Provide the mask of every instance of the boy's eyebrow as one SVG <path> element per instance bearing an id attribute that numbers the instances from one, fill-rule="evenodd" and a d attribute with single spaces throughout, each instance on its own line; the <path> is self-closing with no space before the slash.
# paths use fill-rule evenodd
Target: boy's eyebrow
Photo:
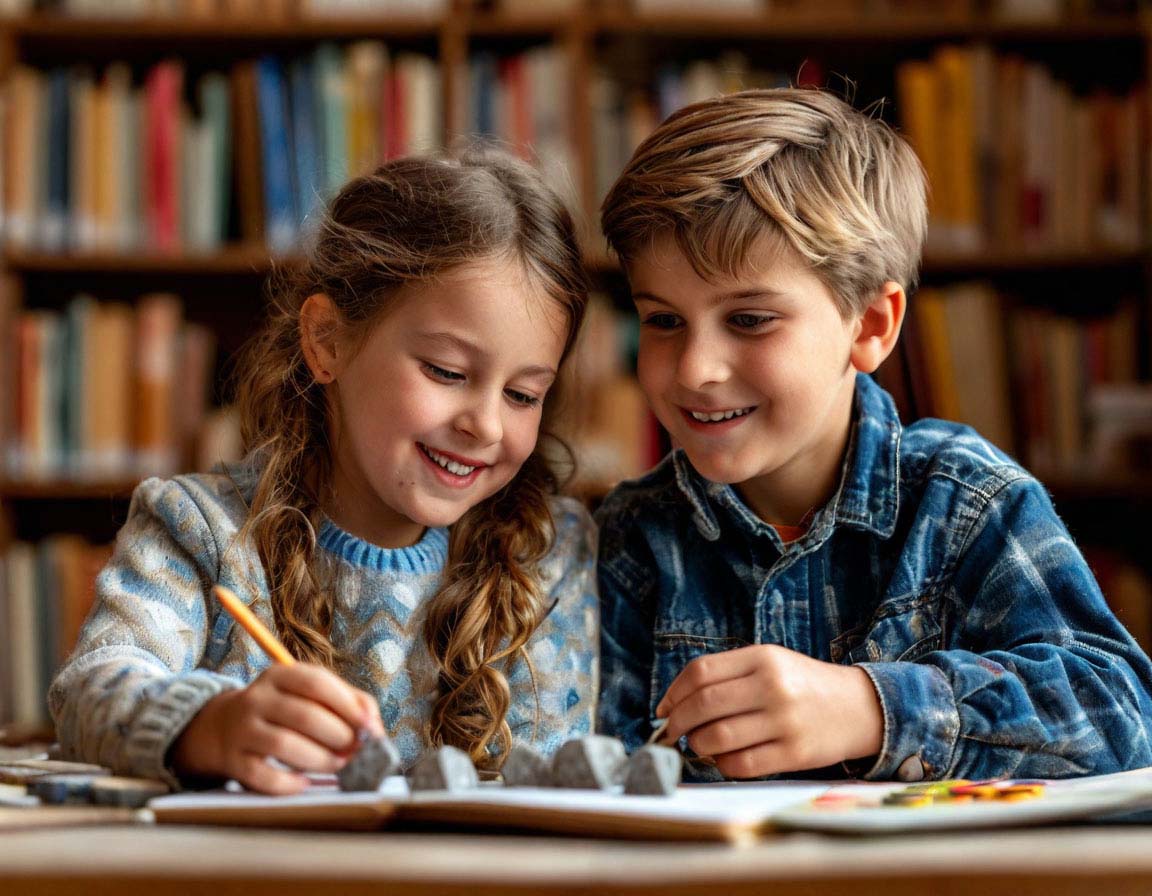
<path id="1" fill-rule="evenodd" d="M 786 293 L 766 286 L 753 288 L 730 291 L 716 294 L 710 298 L 709 304 L 713 306 L 736 300 L 758 299 L 765 298 L 771 299 L 783 297 Z M 633 301 L 646 300 L 659 302 L 663 304 L 673 304 L 654 294 L 643 291 L 637 291 L 632 294 Z"/>
<path id="2" fill-rule="evenodd" d="M 416 337 L 431 342 L 437 342 L 483 360 L 488 360 L 491 356 L 489 351 L 479 344 L 457 334 L 445 331 L 417 332 Z M 530 377 L 556 377 L 556 370 L 546 365 L 530 365 L 517 370 L 518 375 Z"/>

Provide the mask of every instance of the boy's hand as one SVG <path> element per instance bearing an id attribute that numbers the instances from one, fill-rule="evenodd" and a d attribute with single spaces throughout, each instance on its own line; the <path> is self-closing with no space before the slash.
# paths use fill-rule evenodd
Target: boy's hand
<path id="1" fill-rule="evenodd" d="M 657 717 L 670 719 L 662 741 L 672 743 L 687 732 L 689 746 L 699 755 L 712 757 L 725 777 L 744 778 L 823 767 L 845 760 L 876 755 L 882 748 L 883 716 L 879 698 L 865 670 L 820 661 L 777 645 L 756 645 L 696 658 L 675 678 L 656 710 Z"/>
<path id="2" fill-rule="evenodd" d="M 221 693 L 205 704 L 174 743 L 171 760 L 178 774 L 217 775 L 235 779 L 249 789 L 272 794 L 286 794 L 300 791 L 308 784 L 303 772 L 333 773 L 344 765 L 358 746 L 358 731 L 364 727 L 374 734 L 384 733 L 377 704 L 369 694 L 352 687 L 327 669 L 303 663 L 290 666 L 276 665 L 267 669 L 248 687 Z M 297 771 L 284 770 L 267 763 L 270 757 Z"/>

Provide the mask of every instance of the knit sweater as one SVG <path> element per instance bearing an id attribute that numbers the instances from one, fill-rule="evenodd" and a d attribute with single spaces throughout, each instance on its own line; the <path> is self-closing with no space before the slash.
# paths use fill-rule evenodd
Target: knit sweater
<path id="1" fill-rule="evenodd" d="M 50 688 L 49 703 L 65 758 L 106 765 L 123 774 L 157 777 L 179 786 L 166 757 L 173 742 L 203 705 L 217 694 L 252 682 L 271 662 L 210 594 L 217 583 L 239 593 L 265 625 L 274 628 L 268 585 L 253 543 L 237 539 L 257 477 L 253 464 L 222 473 L 149 479 L 137 486 L 112 559 L 97 578 L 95 605 L 81 632 L 77 646 Z M 347 681 L 377 697 L 384 725 L 408 766 L 427 748 L 427 726 L 437 693 L 437 671 L 422 641 L 423 608 L 440 583 L 447 555 L 448 529 L 431 527 L 413 546 L 391 549 L 377 547 L 325 521 L 317 533 L 319 569 L 335 583 L 336 604 L 330 637 L 336 649 L 353 658 L 353 667 L 339 670 Z M 554 545 L 540 567 L 541 593 L 550 611 L 526 647 L 536 684 L 522 659 L 508 672 L 512 700 L 507 718 L 513 737 L 549 754 L 568 738 L 591 732 L 598 675 L 595 529 L 585 509 L 573 499 L 551 499 L 555 529 Z"/>

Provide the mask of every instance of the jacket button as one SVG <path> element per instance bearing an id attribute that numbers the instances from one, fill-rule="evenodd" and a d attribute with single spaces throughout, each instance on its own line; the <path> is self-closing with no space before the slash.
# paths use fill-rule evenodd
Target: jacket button
<path id="1" fill-rule="evenodd" d="M 917 755 L 911 755 L 904 760 L 897 769 L 896 776 L 899 781 L 912 783 L 923 780 L 925 772 L 924 767 L 920 759 Z"/>

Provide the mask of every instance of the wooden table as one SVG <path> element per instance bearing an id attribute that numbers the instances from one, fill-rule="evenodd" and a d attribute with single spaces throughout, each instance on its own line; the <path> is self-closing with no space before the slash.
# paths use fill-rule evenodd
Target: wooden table
<path id="1" fill-rule="evenodd" d="M 295 896 L 299 894 L 456 894 L 474 896 L 493 894 L 718 894 L 732 896 L 760 892 L 781 896 L 960 894 L 987 896 L 1056 896 L 1085 893 L 1096 896 L 1152 893 L 1152 826 L 1092 826 L 865 839 L 802 834 L 781 835 L 741 847 L 712 844 L 665 844 L 452 833 L 321 833 L 142 825 L 102 826 L 79 828 L 0 831 L 0 892 L 6 896 L 54 896 L 68 892 L 104 896 L 173 893 L 213 896 Z"/>

